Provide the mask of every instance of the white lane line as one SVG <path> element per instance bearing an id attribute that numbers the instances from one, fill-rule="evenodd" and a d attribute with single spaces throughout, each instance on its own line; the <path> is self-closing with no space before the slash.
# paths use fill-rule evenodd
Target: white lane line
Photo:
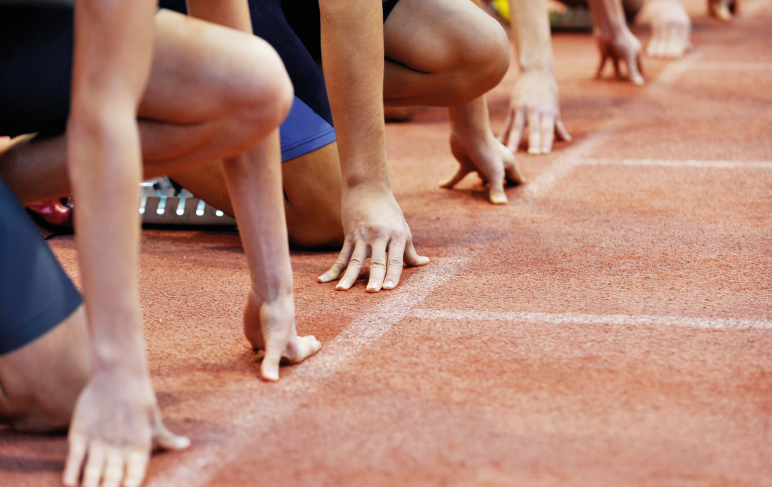
<path id="1" fill-rule="evenodd" d="M 766 62 L 730 62 L 702 61 L 693 63 L 692 62 L 691 69 L 715 70 L 730 71 L 734 70 L 739 71 L 765 71 L 772 70 L 772 63 Z"/>
<path id="2" fill-rule="evenodd" d="M 719 160 L 715 161 L 695 160 L 672 160 L 650 159 L 601 159 L 585 158 L 580 160 L 576 161 L 577 165 L 606 165 L 629 166 L 672 167 L 676 168 L 683 167 L 705 168 L 728 169 L 760 168 L 765 169 L 772 169 L 772 161 L 725 161 Z"/>
<path id="3" fill-rule="evenodd" d="M 584 156 L 593 152 L 609 138 L 608 131 L 601 129 L 583 141 L 566 150 L 561 156 L 552 163 L 548 169 L 538 175 L 532 180 L 527 182 L 523 193 L 523 197 L 527 203 L 532 203 L 535 199 L 551 190 L 559 181 L 565 177 L 579 164 L 581 160 L 587 160 Z"/>
<path id="4" fill-rule="evenodd" d="M 178 453 L 177 465 L 159 473 L 147 482 L 147 487 L 197 487 L 209 483 L 220 470 L 235 460 L 244 449 L 259 439 L 262 434 L 280 425 L 281 419 L 291 414 L 331 377 L 354 360 L 357 354 L 371 346 L 396 324 L 409 315 L 413 308 L 457 273 L 464 263 L 460 260 L 439 259 L 389 292 L 389 296 L 363 315 L 354 320 L 345 330 L 323 348 L 321 352 L 296 368 L 292 376 L 281 380 L 268 388 L 235 390 L 232 383 L 227 393 L 217 395 L 195 405 L 196 410 L 216 415 L 217 423 L 225 426 L 221 432 L 207 438 L 203 445 L 194 444 L 191 450 Z M 250 376 L 246 381 L 259 381 Z"/>
<path id="5" fill-rule="evenodd" d="M 595 324 L 647 326 L 662 326 L 687 327 L 709 329 L 772 329 L 772 320 L 760 319 L 685 317 L 642 315 L 609 315 L 565 313 L 521 312 L 458 311 L 434 310 L 414 310 L 409 316 L 414 318 L 442 320 L 485 321 L 502 321 L 516 323 L 546 323 L 559 325 L 566 324 Z"/>

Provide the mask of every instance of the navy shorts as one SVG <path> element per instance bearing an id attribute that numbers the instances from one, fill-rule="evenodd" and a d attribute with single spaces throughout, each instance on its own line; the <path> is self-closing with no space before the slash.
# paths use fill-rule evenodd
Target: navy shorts
<path id="1" fill-rule="evenodd" d="M 0 355 L 11 352 L 37 339 L 70 316 L 82 302 L 81 296 L 60 265 L 21 204 L 7 185 L 0 178 Z"/>

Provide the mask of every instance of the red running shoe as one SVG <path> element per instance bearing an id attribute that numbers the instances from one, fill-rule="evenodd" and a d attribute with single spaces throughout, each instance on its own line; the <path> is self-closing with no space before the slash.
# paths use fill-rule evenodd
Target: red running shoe
<path id="1" fill-rule="evenodd" d="M 69 234 L 73 233 L 73 203 L 71 197 L 67 197 L 33 203 L 27 206 L 27 210 L 37 225 L 47 232 L 43 234 L 47 238 L 54 235 Z"/>

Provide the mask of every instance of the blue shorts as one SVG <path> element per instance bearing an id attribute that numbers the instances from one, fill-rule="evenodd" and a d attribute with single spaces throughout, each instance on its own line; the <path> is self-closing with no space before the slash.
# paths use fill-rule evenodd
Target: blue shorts
<path id="1" fill-rule="evenodd" d="M 4 182 L 0 178 L 0 355 L 11 352 L 37 339 L 70 316 L 82 302 L 81 296 L 60 265 L 21 204 Z"/>

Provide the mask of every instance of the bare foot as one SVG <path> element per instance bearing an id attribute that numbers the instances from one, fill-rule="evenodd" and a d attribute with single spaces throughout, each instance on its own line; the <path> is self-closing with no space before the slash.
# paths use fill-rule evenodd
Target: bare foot
<path id="1" fill-rule="evenodd" d="M 453 134 L 450 141 L 452 153 L 461 165 L 454 176 L 440 183 L 440 187 L 447 188 L 452 188 L 468 174 L 476 171 L 482 179 L 487 183 L 489 191 L 489 201 L 494 204 L 507 204 L 507 199 L 504 189 L 505 181 L 512 184 L 521 184 L 526 181 L 517 167 L 514 154 L 491 134 L 485 140 L 474 143 L 468 143 Z"/>
<path id="2" fill-rule="evenodd" d="M 279 380 L 279 366 L 281 362 L 293 364 L 301 362 L 319 351 L 321 347 L 320 342 L 313 336 L 298 337 L 295 326 L 294 313 L 294 301 L 292 296 L 275 299 L 273 302 L 265 302 L 251 289 L 247 299 L 244 317 L 244 325 L 246 337 L 255 349 L 264 350 L 265 354 L 261 366 L 262 377 L 266 380 L 275 381 Z"/>

